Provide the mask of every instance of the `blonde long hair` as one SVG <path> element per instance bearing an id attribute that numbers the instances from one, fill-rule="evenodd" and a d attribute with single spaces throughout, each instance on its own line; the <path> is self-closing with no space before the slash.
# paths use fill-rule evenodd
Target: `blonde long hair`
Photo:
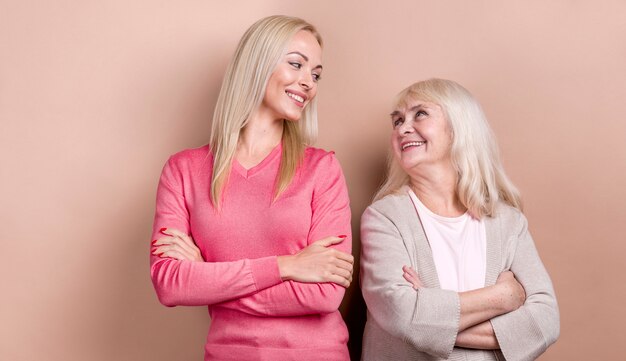
<path id="1" fill-rule="evenodd" d="M 220 208 L 223 191 L 229 175 L 241 131 L 246 125 L 250 116 L 261 105 L 265 92 L 267 83 L 274 69 L 283 55 L 290 40 L 299 31 L 306 30 L 315 36 L 321 47 L 322 39 L 314 26 L 299 18 L 278 15 L 264 18 L 252 25 L 244 34 L 226 71 L 214 112 L 210 141 L 210 146 L 213 156 L 213 170 L 211 182 L 211 200 L 216 209 Z M 315 97 L 304 110 L 301 119 L 297 122 L 285 121 L 282 138 L 283 143 L 281 163 L 275 186 L 275 199 L 285 190 L 293 178 L 304 153 L 305 146 L 313 143 L 317 136 L 317 112 Z"/>
<path id="2" fill-rule="evenodd" d="M 506 175 L 501 163 L 495 137 L 478 102 L 464 87 L 453 81 L 442 79 L 430 79 L 413 84 L 399 93 L 396 99 L 396 107 L 401 107 L 413 100 L 432 102 L 441 106 L 452 130 L 453 140 L 451 151 L 452 162 L 457 174 L 457 194 L 461 202 L 474 217 L 493 216 L 498 200 L 521 210 L 522 206 L 519 192 Z M 388 161 L 388 170 L 387 179 L 375 196 L 375 200 L 396 192 L 409 183 L 409 177 L 391 154 Z"/>

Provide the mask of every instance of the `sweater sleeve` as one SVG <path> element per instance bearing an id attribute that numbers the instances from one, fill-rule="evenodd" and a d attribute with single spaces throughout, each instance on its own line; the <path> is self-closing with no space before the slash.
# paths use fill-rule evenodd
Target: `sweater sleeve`
<path id="1" fill-rule="evenodd" d="M 531 236 L 527 228 L 527 219 L 519 212 L 519 222 L 521 230 L 515 235 L 517 244 L 510 268 L 519 282 L 523 285 L 527 297 L 525 303 L 518 310 L 493 318 L 491 323 L 503 353 L 507 361 L 528 360 L 534 360 L 556 341 L 560 332 L 559 312 L 555 294 L 551 280 L 539 256 Z"/>
<path id="2" fill-rule="evenodd" d="M 304 283 L 293 281 L 285 281 L 279 284 L 241 298 L 219 305 L 224 307 L 236 309 L 256 316 L 291 316 L 332 313 L 338 310 L 345 292 L 343 287 L 333 283 Z M 347 235 L 346 240 L 332 247 L 350 254 L 352 241 L 350 220 L 351 214 L 346 183 L 340 166 L 333 154 L 329 153 L 321 159 L 315 174 L 316 178 L 313 197 L 311 202 L 312 212 L 311 224 L 307 240 L 308 245 L 327 236 Z"/>
<path id="3" fill-rule="evenodd" d="M 229 262 L 200 262 L 182 261 L 169 258 L 161 258 L 150 253 L 151 278 L 159 300 L 163 304 L 167 306 L 188 305 L 186 306 L 210 305 L 248 295 L 281 282 L 276 257 L 267 257 L 256 259 L 246 259 Z M 171 157 L 164 167 L 160 179 L 157 191 L 156 209 L 152 235 L 152 240 L 164 237 L 160 232 L 160 228 L 174 228 L 186 233 L 190 233 L 189 213 L 187 208 L 185 199 L 182 173 Z"/>
<path id="4" fill-rule="evenodd" d="M 418 350 L 447 360 L 453 349 L 458 330 L 460 315 L 460 302 L 457 292 L 432 288 L 422 288 L 416 291 L 403 277 L 402 265 L 413 266 L 404 242 L 415 242 L 411 239 L 404 240 L 396 225 L 381 212 L 370 206 L 364 213 L 361 220 L 361 290 L 369 312 L 379 326 L 391 335 L 413 346 Z"/>

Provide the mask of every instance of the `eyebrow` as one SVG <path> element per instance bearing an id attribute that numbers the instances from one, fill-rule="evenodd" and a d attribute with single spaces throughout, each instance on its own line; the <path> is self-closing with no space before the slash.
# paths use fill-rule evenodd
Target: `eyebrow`
<path id="1" fill-rule="evenodd" d="M 296 51 L 286 54 L 288 55 L 295 54 L 301 56 L 304 60 L 308 62 L 309 60 L 309 58 L 307 56 L 300 52 Z M 314 68 L 315 69 L 323 69 L 322 65 L 319 65 Z"/>
<path id="2" fill-rule="evenodd" d="M 422 108 L 424 108 L 424 106 L 423 104 L 419 104 L 410 108 L 406 113 L 413 112 L 414 112 Z M 397 116 L 402 114 L 403 113 L 398 110 L 394 110 L 390 115 L 392 117 Z"/>
<path id="3" fill-rule="evenodd" d="M 414 112 L 420 109 L 425 108 L 424 104 L 421 104 L 414 106 L 409 109 L 409 112 Z"/>

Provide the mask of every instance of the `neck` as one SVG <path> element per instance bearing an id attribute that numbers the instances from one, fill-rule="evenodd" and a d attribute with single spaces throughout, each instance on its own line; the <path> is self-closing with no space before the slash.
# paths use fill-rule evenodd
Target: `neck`
<path id="1" fill-rule="evenodd" d="M 451 165 L 429 166 L 427 170 L 423 169 L 409 173 L 410 179 L 409 185 L 424 205 L 435 214 L 447 217 L 456 217 L 464 214 L 467 210 L 460 201 L 456 190 L 457 182 L 457 176 L 455 171 Z"/>
<path id="2" fill-rule="evenodd" d="M 282 138 L 283 130 L 283 120 L 276 120 L 258 113 L 252 115 L 245 126 L 241 131 L 237 147 L 237 152 L 238 156 L 249 156 L 262 155 L 268 153 L 272 149 L 279 144 Z"/>

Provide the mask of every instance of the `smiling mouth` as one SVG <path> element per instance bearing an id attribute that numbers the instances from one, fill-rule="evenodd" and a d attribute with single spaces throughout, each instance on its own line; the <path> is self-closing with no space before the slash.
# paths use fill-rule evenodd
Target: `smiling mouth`
<path id="1" fill-rule="evenodd" d="M 304 99 L 305 100 L 303 97 L 296 94 L 292 93 L 288 91 L 286 91 L 286 94 L 291 98 L 295 100 L 300 103 L 304 103 Z"/>
<path id="2" fill-rule="evenodd" d="M 426 141 L 415 141 L 413 142 L 408 142 L 401 145 L 401 150 L 403 151 L 409 148 L 414 147 L 418 147 L 423 145 L 426 144 Z"/>

